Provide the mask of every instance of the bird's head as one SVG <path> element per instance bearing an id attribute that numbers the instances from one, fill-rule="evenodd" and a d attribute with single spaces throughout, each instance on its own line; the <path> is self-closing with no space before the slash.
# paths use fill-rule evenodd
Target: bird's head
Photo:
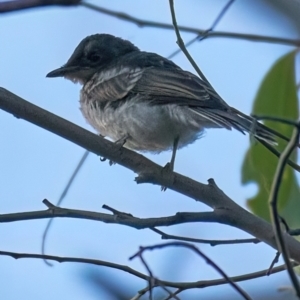
<path id="1" fill-rule="evenodd" d="M 78 82 L 84 85 L 94 74 L 99 69 L 107 64 L 111 63 L 115 59 L 133 51 L 139 51 L 139 49 L 130 42 L 113 36 L 108 34 L 96 34 L 87 37 L 81 41 L 65 65 L 48 73 L 45 77 L 64 77 L 74 82 Z"/>

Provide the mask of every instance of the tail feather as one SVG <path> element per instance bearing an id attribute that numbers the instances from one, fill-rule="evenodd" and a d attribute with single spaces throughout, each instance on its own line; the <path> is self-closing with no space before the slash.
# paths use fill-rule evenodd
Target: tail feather
<path id="1" fill-rule="evenodd" d="M 250 128 L 249 132 L 254 134 L 254 135 L 259 142 L 270 151 L 278 157 L 280 157 L 281 153 L 274 147 L 273 146 L 278 144 L 275 139 L 277 137 L 282 139 L 286 141 L 290 141 L 290 138 L 289 138 L 282 134 L 264 125 L 265 124 L 258 123 L 256 119 L 250 116 L 246 115 L 234 108 L 231 108 L 232 112 L 240 119 L 238 120 L 244 120 L 248 121 L 249 124 L 250 122 Z M 288 158 L 287 162 L 293 169 L 299 172 L 300 172 L 300 166 L 296 163 L 289 159 Z M 297 144 L 298 148 L 300 148 L 300 144 Z"/>
<path id="2" fill-rule="evenodd" d="M 197 107 L 192 109 L 195 113 L 199 115 L 203 118 L 204 118 L 217 125 L 217 127 L 225 128 L 229 130 L 231 130 L 232 127 L 234 127 L 231 120 L 228 118 L 226 118 L 220 114 L 216 113 L 216 110 L 215 110 L 204 108 Z"/>
<path id="3" fill-rule="evenodd" d="M 201 114 L 220 126 L 229 129 L 233 128 L 243 133 L 247 132 L 262 140 L 263 140 L 272 145 L 277 145 L 275 131 L 269 130 L 269 128 L 258 122 L 253 118 L 249 116 L 243 114 L 236 110 L 234 111 L 228 111 L 216 109 L 208 109 L 208 108 L 201 110 L 197 109 L 197 113 Z"/>
<path id="4" fill-rule="evenodd" d="M 274 133 L 275 131 L 270 130 L 268 127 L 260 123 L 255 119 L 249 116 L 248 115 L 246 119 L 245 116 L 241 114 L 237 111 L 234 118 L 237 118 L 236 122 L 238 122 L 248 133 L 253 135 L 261 140 L 263 140 L 270 144 L 274 146 L 278 145 L 278 143 L 276 140 L 276 136 Z"/>
<path id="5" fill-rule="evenodd" d="M 233 107 L 229 107 L 229 110 L 225 110 L 208 108 L 193 107 L 192 110 L 198 114 L 214 123 L 218 126 L 231 130 L 233 128 L 239 131 L 244 134 L 247 132 L 251 134 L 259 140 L 264 141 L 273 146 L 279 145 L 276 138 L 279 138 L 288 142 L 291 139 L 284 135 L 271 128 L 270 128 L 259 122 L 254 118 L 241 112 Z M 300 149 L 300 144 L 298 146 Z"/>
<path id="6" fill-rule="evenodd" d="M 258 121 L 254 118 L 241 112 L 238 110 L 232 107 L 231 106 L 231 111 L 242 118 L 247 120 L 251 122 L 252 124 L 254 123 L 259 124 L 260 131 L 263 131 L 264 133 L 268 133 L 273 140 L 274 141 L 276 142 L 275 138 L 277 137 L 285 141 L 289 142 L 290 140 L 290 138 L 273 129 L 268 127 L 261 123 L 257 122 Z M 300 144 L 298 144 L 299 149 L 300 148 Z"/>
<path id="7" fill-rule="evenodd" d="M 261 144 L 278 157 L 282 154 L 273 146 L 279 145 L 275 138 L 280 138 L 286 141 L 290 141 L 290 139 L 284 135 L 270 128 L 259 122 L 254 118 L 243 113 L 234 108 L 229 107 L 228 110 L 215 109 L 209 108 L 201 108 L 197 107 L 191 109 L 203 117 L 209 120 L 217 125 L 217 126 L 226 128 L 230 130 L 234 128 L 243 133 L 247 132 L 254 135 L 254 136 Z M 293 168 L 300 173 L 300 166 L 294 162 L 288 159 L 287 163 Z M 298 148 L 300 148 L 300 144 L 298 144 Z"/>

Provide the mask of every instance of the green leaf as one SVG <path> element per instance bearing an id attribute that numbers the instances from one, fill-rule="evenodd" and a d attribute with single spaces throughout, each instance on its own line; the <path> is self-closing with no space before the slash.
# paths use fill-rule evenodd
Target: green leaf
<path id="1" fill-rule="evenodd" d="M 255 100 L 252 114 L 261 115 L 275 116 L 294 120 L 298 119 L 298 108 L 297 89 L 295 79 L 295 60 L 296 50 L 284 56 L 277 61 L 275 63 L 266 75 L 260 87 Z M 278 161 L 278 158 L 259 143 L 256 143 L 251 145 L 246 154 L 242 168 L 242 183 L 245 184 L 253 182 L 257 184 L 258 188 L 258 193 L 252 198 L 247 200 L 248 207 L 256 214 L 267 220 L 270 220 L 268 197 Z M 291 227 L 300 226 L 300 194 L 295 172 L 291 167 L 286 166 L 282 182 L 280 187 L 278 207 L 281 216 L 285 218 L 288 223 Z M 292 135 L 293 127 L 279 122 L 266 121 L 265 125 L 272 128 L 288 137 Z M 286 142 L 280 141 L 276 149 L 282 152 L 286 145 Z M 296 151 L 290 157 L 293 161 L 297 161 L 297 154 Z"/>

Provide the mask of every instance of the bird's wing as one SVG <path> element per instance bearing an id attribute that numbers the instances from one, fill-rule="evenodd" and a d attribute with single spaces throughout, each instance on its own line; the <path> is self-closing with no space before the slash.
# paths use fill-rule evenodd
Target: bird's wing
<path id="1" fill-rule="evenodd" d="M 117 100 L 124 100 L 128 97 L 139 95 L 140 101 L 145 101 L 153 105 L 175 104 L 190 107 L 192 110 L 203 118 L 208 119 L 219 126 L 224 127 L 229 129 L 233 126 L 241 131 L 240 128 L 222 116 L 218 115 L 217 111 L 227 110 L 228 106 L 218 95 L 218 94 L 199 78 L 191 73 L 183 70 L 175 65 L 164 66 L 163 64 L 158 66 L 136 67 L 122 66 L 105 69 L 96 73 L 90 81 L 84 86 L 83 91 L 86 95 L 98 103 L 113 102 L 118 103 Z"/>
<path id="2" fill-rule="evenodd" d="M 100 71 L 95 74 L 91 80 L 84 86 L 83 91 L 90 97 L 100 102 L 115 101 L 124 98 L 132 89 L 141 77 L 143 73 L 143 69 L 138 67 L 134 68 L 124 67 L 117 68 L 111 68 Z"/>
<path id="3" fill-rule="evenodd" d="M 226 117 L 227 111 L 229 107 L 220 97 L 217 93 L 198 77 L 189 72 L 183 70 L 178 67 L 151 67 L 144 70 L 143 74 L 131 91 L 130 93 L 139 94 L 141 99 L 151 104 L 156 105 L 176 104 L 176 105 L 189 107 L 191 110 L 202 118 L 210 121 L 220 127 L 230 129 L 233 127 L 240 131 L 243 131 L 242 127 L 235 122 Z"/>
<path id="4" fill-rule="evenodd" d="M 228 106 L 219 96 L 216 92 L 198 77 L 191 73 L 183 70 L 177 67 L 167 68 L 150 67 L 145 69 L 141 77 L 133 88 L 134 92 L 147 96 L 153 104 L 171 104 L 184 105 L 192 107 L 223 109 Z"/>
<path id="5" fill-rule="evenodd" d="M 222 110 L 228 107 L 226 103 L 221 99 L 217 93 L 198 77 L 189 72 L 183 70 L 176 66 L 166 67 L 162 66 L 136 67 L 123 66 L 105 69 L 96 73 L 93 77 L 83 88 L 84 92 L 90 97 L 100 102 L 113 101 L 125 98 L 128 95 L 140 94 L 142 99 L 156 105 L 173 104 L 188 106 L 195 110 L 205 108 L 221 109 Z"/>

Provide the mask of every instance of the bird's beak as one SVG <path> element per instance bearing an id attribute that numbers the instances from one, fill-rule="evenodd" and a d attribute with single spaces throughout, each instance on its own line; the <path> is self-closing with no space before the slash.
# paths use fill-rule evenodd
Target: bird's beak
<path id="1" fill-rule="evenodd" d="M 67 65 L 63 66 L 50 72 L 45 76 L 48 77 L 65 77 L 67 75 L 73 74 L 79 71 L 81 69 L 77 66 L 65 66 Z"/>
<path id="2" fill-rule="evenodd" d="M 92 76 L 94 74 L 95 70 L 88 67 L 76 66 L 71 66 L 67 64 L 63 66 L 48 73 L 46 76 L 51 78 L 56 77 L 63 77 L 70 80 L 75 83 L 85 84 Z"/>

